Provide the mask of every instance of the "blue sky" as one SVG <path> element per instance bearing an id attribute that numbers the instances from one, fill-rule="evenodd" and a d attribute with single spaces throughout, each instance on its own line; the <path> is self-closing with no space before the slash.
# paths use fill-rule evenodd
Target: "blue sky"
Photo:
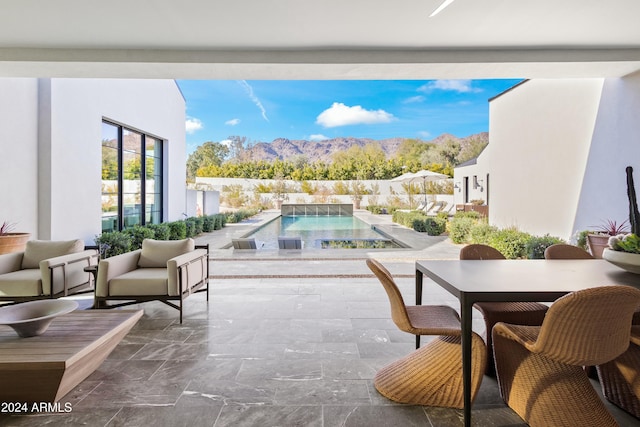
<path id="1" fill-rule="evenodd" d="M 488 131 L 489 99 L 522 80 L 497 80 L 360 81 L 354 80 L 345 81 L 325 80 L 320 81 L 246 80 L 179 80 L 178 84 L 186 100 L 187 110 L 187 150 L 189 154 L 199 145 L 207 141 L 222 142 L 232 135 L 245 136 L 251 142 L 270 142 L 277 138 L 321 140 L 337 137 L 357 137 L 377 139 L 396 137 L 416 138 L 430 140 L 444 133 L 465 137 L 476 133 Z"/>

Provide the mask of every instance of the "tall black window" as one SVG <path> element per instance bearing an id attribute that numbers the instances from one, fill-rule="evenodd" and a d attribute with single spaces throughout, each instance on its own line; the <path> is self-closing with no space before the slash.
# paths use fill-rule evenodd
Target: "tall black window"
<path id="1" fill-rule="evenodd" d="M 162 165 L 162 140 L 105 120 L 102 124 L 102 232 L 126 229 L 134 226 L 162 222 L 162 184 L 163 180 Z"/>

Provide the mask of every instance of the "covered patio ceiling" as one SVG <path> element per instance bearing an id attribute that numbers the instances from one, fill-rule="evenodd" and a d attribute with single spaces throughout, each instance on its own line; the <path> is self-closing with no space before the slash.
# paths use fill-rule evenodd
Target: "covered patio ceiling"
<path id="1" fill-rule="evenodd" d="M 631 0 L 457 0 L 433 18 L 428 17 L 443 0 L 229 0 L 113 0 L 106 2 L 79 0 L 15 0 L 2 2 L 0 18 L 0 77 L 108 77 L 208 79 L 371 79 L 504 78 L 619 77 L 640 70 L 640 1 Z"/>

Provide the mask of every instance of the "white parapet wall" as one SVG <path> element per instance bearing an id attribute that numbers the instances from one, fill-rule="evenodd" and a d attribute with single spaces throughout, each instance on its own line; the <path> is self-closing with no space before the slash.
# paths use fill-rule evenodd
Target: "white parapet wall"
<path id="1" fill-rule="evenodd" d="M 388 180 L 360 180 L 367 190 L 374 188 L 378 190 L 378 195 L 368 194 L 362 195 L 361 208 L 373 204 L 385 205 L 390 197 L 397 196 L 406 203 L 408 203 L 407 195 L 401 183 Z M 196 177 L 196 185 L 204 185 L 223 194 L 225 187 L 234 186 L 241 186 L 246 195 L 252 196 L 257 186 L 262 185 L 271 185 L 277 182 L 276 180 L 267 180 L 238 178 Z M 289 203 L 318 203 L 321 197 L 300 191 L 301 183 L 297 181 L 285 180 L 286 187 L 295 191 L 287 193 Z M 347 180 L 341 181 L 317 181 L 311 180 L 306 182 L 317 188 L 323 187 L 331 191 L 338 182 L 350 187 L 352 181 Z M 445 201 L 453 205 L 453 195 L 442 194 L 427 195 L 427 199 L 431 201 Z M 341 195 L 331 194 L 327 197 L 338 203 L 353 203 L 351 195 Z M 415 194 L 412 199 L 416 207 L 426 197 L 422 194 Z M 273 193 L 262 193 L 262 197 L 268 200 L 273 200 Z"/>

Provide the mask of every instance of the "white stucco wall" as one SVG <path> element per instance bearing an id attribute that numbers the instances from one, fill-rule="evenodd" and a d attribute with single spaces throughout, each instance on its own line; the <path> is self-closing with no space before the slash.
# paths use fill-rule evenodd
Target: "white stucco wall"
<path id="1" fill-rule="evenodd" d="M 490 175 L 490 196 L 489 219 L 491 223 L 500 227 L 514 226 L 537 235 L 549 234 L 569 239 L 574 230 L 574 221 L 599 106 L 604 79 L 564 79 L 560 80 L 534 80 L 528 81 L 492 100 L 490 104 L 490 143 L 480 159 L 482 166 Z"/>
<path id="2" fill-rule="evenodd" d="M 37 154 L 38 139 L 37 114 L 37 105 L 38 99 L 37 80 L 31 79 L 12 78 L 10 79 L 0 79 L 0 153 L 0 224 L 5 221 L 16 223 L 15 231 L 28 232 L 34 235 L 37 231 L 37 191 L 38 187 Z"/>
<path id="3" fill-rule="evenodd" d="M 482 154 L 479 158 L 479 163 L 460 167 L 454 169 L 454 191 L 453 195 L 455 204 L 462 204 L 470 202 L 474 200 L 483 200 L 485 204 L 491 203 L 488 199 L 489 194 L 487 190 L 487 171 L 481 160 Z M 474 187 L 474 176 L 477 179 L 478 185 Z M 465 179 L 468 180 L 468 185 L 465 186 Z M 465 192 L 467 196 L 465 199 Z"/>
<path id="4" fill-rule="evenodd" d="M 515 226 L 522 230 L 538 235 L 549 234 L 570 240 L 578 231 L 596 228 L 606 220 L 624 221 L 628 216 L 625 167 L 632 166 L 636 172 L 634 176 L 640 187 L 640 121 L 637 116 L 640 109 L 640 74 L 618 79 L 574 79 L 530 80 L 493 99 L 490 104 L 490 144 L 480 156 L 476 165 L 456 169 L 455 182 L 461 182 L 463 176 L 489 174 L 489 222 L 500 227 Z M 456 191 L 456 203 L 461 200 L 463 194 Z"/>
<path id="5" fill-rule="evenodd" d="M 0 113 L 3 113 L 0 132 L 3 147 L 17 146 L 16 154 L 11 158 L 3 156 L 1 162 L 7 162 L 0 170 L 0 179 L 16 184 L 9 187 L 2 185 L 2 191 L 9 201 L 0 207 L 0 222 L 3 217 L 19 222 L 39 239 L 59 239 L 82 238 L 89 245 L 101 230 L 101 125 L 104 118 L 165 140 L 164 160 L 165 164 L 164 201 L 165 221 L 180 219 L 185 209 L 186 148 L 185 135 L 185 102 L 174 80 L 66 79 L 0 79 Z"/>
<path id="6" fill-rule="evenodd" d="M 628 203 L 625 170 L 626 166 L 632 166 L 634 170 L 634 178 L 637 192 L 640 192 L 640 72 L 621 79 L 607 79 L 604 85 L 583 182 L 577 207 L 574 229 L 579 230 L 590 228 L 594 225 L 600 225 L 603 221 L 608 219 L 620 222 L 628 218 Z"/>

